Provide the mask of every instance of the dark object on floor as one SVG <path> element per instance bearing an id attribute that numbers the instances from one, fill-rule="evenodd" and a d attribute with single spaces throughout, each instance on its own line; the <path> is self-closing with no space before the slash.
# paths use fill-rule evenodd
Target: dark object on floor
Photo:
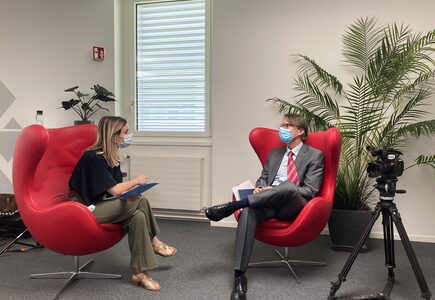
<path id="1" fill-rule="evenodd" d="M 0 216 L 0 237 L 7 237 L 13 236 L 11 237 L 16 237 L 25 230 L 26 230 L 26 227 L 23 222 L 17 210 L 15 213 L 6 215 Z M 27 231 L 24 236 L 21 237 L 23 238 L 28 238 L 31 236 L 30 235 Z"/>
<path id="2" fill-rule="evenodd" d="M 15 238 L 24 231 L 26 230 L 26 227 L 21 219 L 16 203 L 14 194 L 0 194 L 0 238 L 11 237 Z M 30 237 L 30 233 L 26 232 L 26 235 L 21 237 L 26 238 Z"/>

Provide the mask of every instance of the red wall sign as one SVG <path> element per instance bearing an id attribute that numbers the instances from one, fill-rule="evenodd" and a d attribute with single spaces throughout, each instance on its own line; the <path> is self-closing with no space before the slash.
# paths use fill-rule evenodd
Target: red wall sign
<path id="1" fill-rule="evenodd" d="M 93 46 L 92 57 L 92 59 L 96 61 L 100 61 L 104 60 L 104 53 L 105 49 L 102 47 Z"/>

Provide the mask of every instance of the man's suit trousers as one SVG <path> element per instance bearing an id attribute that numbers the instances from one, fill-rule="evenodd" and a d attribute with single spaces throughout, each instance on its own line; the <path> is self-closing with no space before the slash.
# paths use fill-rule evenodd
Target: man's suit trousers
<path id="1" fill-rule="evenodd" d="M 275 218 L 282 220 L 293 220 L 297 215 L 306 203 L 306 201 L 299 193 L 296 186 L 292 183 L 288 182 L 283 183 L 268 190 L 255 194 L 249 195 L 248 199 L 249 203 L 249 207 L 244 208 L 239 216 L 239 220 L 236 232 L 235 251 L 235 259 L 234 270 L 246 271 L 252 251 L 255 238 L 256 226 L 268 219 Z"/>

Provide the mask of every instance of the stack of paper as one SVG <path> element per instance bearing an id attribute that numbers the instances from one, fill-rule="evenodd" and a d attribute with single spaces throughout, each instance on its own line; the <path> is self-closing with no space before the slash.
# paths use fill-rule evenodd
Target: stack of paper
<path id="1" fill-rule="evenodd" d="M 246 180 L 246 181 L 232 188 L 232 191 L 234 196 L 236 200 L 246 199 L 248 195 L 253 193 L 254 187 L 254 186 L 250 180 Z"/>

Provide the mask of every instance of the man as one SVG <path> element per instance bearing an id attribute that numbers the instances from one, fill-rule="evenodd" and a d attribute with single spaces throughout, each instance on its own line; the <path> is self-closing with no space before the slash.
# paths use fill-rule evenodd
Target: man
<path id="1" fill-rule="evenodd" d="M 256 226 L 268 219 L 275 218 L 282 220 L 293 220 L 298 214 L 306 203 L 318 193 L 323 179 L 323 152 L 302 143 L 308 135 L 308 126 L 302 116 L 294 114 L 287 114 L 283 116 L 279 132 L 280 138 L 287 146 L 271 150 L 266 163 L 258 180 L 254 192 L 245 199 L 240 200 L 210 207 L 205 210 L 206 216 L 213 221 L 219 221 L 223 218 L 227 217 L 239 209 L 243 209 L 240 215 L 236 232 L 234 269 L 235 273 L 234 287 L 230 299 L 246 299 L 247 289 L 247 280 L 245 274 L 251 254 L 255 238 Z"/>

